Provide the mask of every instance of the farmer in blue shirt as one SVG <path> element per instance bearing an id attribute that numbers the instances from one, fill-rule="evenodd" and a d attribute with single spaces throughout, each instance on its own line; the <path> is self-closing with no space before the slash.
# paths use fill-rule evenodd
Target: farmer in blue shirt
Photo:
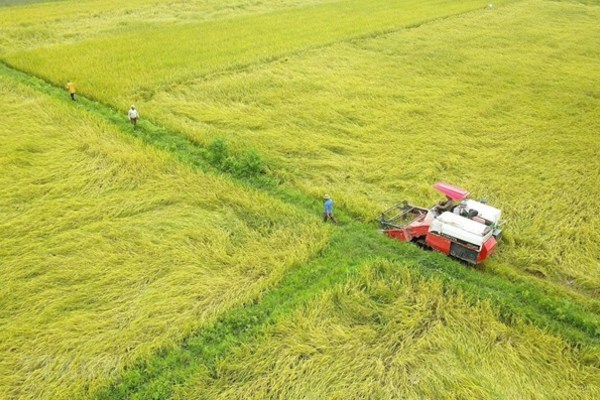
<path id="1" fill-rule="evenodd" d="M 326 222 L 330 220 L 335 223 L 337 224 L 336 220 L 333 216 L 333 201 L 329 195 L 325 193 L 324 198 L 324 220 L 322 221 Z"/>

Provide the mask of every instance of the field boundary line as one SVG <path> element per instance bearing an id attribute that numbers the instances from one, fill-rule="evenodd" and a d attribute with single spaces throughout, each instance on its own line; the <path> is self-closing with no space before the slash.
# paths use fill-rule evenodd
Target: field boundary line
<path id="1" fill-rule="evenodd" d="M 207 371 L 212 376 L 216 376 L 218 360 L 240 345 L 254 342 L 268 334 L 269 329 L 282 319 L 289 316 L 300 307 L 305 306 L 323 291 L 356 275 L 372 257 L 367 249 L 372 245 L 371 241 L 356 242 L 356 236 L 377 235 L 373 232 L 365 232 L 361 223 L 351 223 L 333 232 L 331 245 L 322 250 L 318 258 L 314 258 L 301 267 L 290 270 L 278 284 L 253 303 L 240 306 L 223 315 L 214 322 L 198 330 L 189 336 L 178 346 L 160 351 L 151 359 L 141 361 L 131 366 L 110 385 L 93 394 L 94 399 L 150 398 L 161 399 L 171 398 L 174 388 L 186 382 L 200 371 Z M 360 243 L 349 251 L 347 245 Z M 394 246 L 390 243 L 379 243 L 383 247 Z M 398 252 L 396 262 L 404 258 Z"/>

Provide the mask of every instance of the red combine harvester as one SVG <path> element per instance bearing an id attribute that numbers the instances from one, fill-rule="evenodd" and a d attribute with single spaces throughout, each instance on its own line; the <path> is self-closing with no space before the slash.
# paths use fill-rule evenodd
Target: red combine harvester
<path id="1" fill-rule="evenodd" d="M 501 236 L 500 222 L 501 210 L 497 209 L 479 201 L 467 199 L 469 193 L 464 190 L 442 182 L 434 184 L 435 188 L 446 196 L 447 200 L 439 203 L 430 209 L 410 205 L 405 201 L 383 212 L 380 221 L 383 232 L 391 238 L 407 242 L 414 242 L 419 245 L 430 248 L 472 264 L 479 264 L 486 260 L 494 251 Z"/>

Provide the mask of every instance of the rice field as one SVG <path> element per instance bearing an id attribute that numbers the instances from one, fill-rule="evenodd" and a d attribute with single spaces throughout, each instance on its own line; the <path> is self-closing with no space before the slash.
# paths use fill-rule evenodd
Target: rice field
<path id="1" fill-rule="evenodd" d="M 493 2 L 437 0 L 413 1 L 379 0 L 152 0 L 9 2 L 0 12 L 0 275 L 0 399 L 315 398 L 561 398 L 592 399 L 600 397 L 600 249 L 600 222 L 595 201 L 600 195 L 600 68 L 600 10 L 597 1 L 512 0 Z M 427 207 L 440 197 L 431 187 L 437 181 L 451 182 L 501 208 L 506 222 L 500 250 L 478 270 L 382 237 L 373 221 L 380 211 L 403 199 Z M 247 176 L 227 167 L 245 153 L 266 166 L 258 176 Z M 324 192 L 332 193 L 341 226 L 322 225 L 320 200 Z M 137 130 L 130 129 L 125 111 L 134 102 L 142 116 Z M 67 80 L 75 81 L 80 101 L 72 103 L 63 89 Z M 220 144 L 230 150 L 215 162 L 213 150 Z"/>
<path id="2" fill-rule="evenodd" d="M 125 3 L 115 0 L 90 0 L 70 1 L 64 4 L 56 4 L 56 1 L 35 1 L 9 0 L 9 3 L 38 3 L 20 7 L 0 7 L 0 26 L 4 34 L 0 38 L 0 52 L 29 49 L 73 43 L 104 36 L 146 31 L 166 25 L 170 26 L 230 18 L 247 14 L 256 14 L 301 5 L 311 4 L 320 0 L 281 0 L 266 4 L 259 0 L 224 0 L 217 2 L 209 0 L 175 0 L 163 1 L 133 0 Z"/>
<path id="3" fill-rule="evenodd" d="M 45 46 L 22 52 L 20 47 L 9 48 L 4 59 L 18 68 L 58 83 L 71 79 L 78 82 L 82 93 L 117 107 L 125 106 L 132 101 L 143 101 L 177 83 L 182 84 L 199 76 L 237 69 L 257 63 L 266 62 L 314 47 L 320 47 L 351 37 L 367 35 L 421 23 L 428 19 L 472 9 L 478 2 L 473 0 L 458 2 L 447 0 L 428 0 L 421 2 L 400 3 L 387 0 L 348 0 L 341 3 L 333 1 L 307 2 L 297 7 L 284 7 L 261 13 L 235 12 L 235 17 L 217 16 L 209 21 L 155 26 L 104 35 L 96 39 L 79 41 L 71 44 Z M 339 23 L 329 24 L 335 18 Z"/>
<path id="4" fill-rule="evenodd" d="M 356 279 L 326 291 L 308 307 L 297 312 L 289 319 L 273 328 L 265 340 L 241 348 L 218 362 L 216 375 L 200 374 L 173 397 L 180 399 L 412 399 L 467 398 L 490 399 L 591 399 L 600 397 L 600 371 L 590 361 L 594 355 L 572 348 L 559 338 L 518 322 L 511 327 L 500 322 L 493 306 L 488 303 L 470 304 L 461 293 L 450 293 L 435 279 L 425 280 L 414 275 L 404 266 L 387 262 L 371 262 Z"/>
<path id="5" fill-rule="evenodd" d="M 1 142 L 0 157 L 0 268 L 3 283 L 0 289 L 0 399 L 78 399 L 117 374 L 134 359 L 150 356 L 157 349 L 175 344 L 186 335 L 232 307 L 252 299 L 279 280 L 292 267 L 303 263 L 327 242 L 327 231 L 320 226 L 319 220 L 260 193 L 243 188 L 223 178 L 192 171 L 159 152 L 135 142 L 104 121 L 62 101 L 43 96 L 0 75 Z"/>

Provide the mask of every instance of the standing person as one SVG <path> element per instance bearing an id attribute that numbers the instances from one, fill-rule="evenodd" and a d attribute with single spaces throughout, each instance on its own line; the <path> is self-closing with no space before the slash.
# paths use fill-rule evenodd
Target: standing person
<path id="1" fill-rule="evenodd" d="M 330 196 L 331 195 L 325 194 L 323 200 L 324 198 L 324 218 L 323 222 L 326 222 L 330 220 L 335 223 L 337 224 L 337 220 L 334 218 L 333 213 L 333 201 Z"/>
<path id="2" fill-rule="evenodd" d="M 65 87 L 68 91 L 72 100 L 74 101 L 76 100 L 75 96 L 76 90 L 76 88 L 73 82 L 72 81 L 68 81 Z"/>
<path id="3" fill-rule="evenodd" d="M 134 105 L 133 104 L 128 112 L 128 117 L 134 129 L 136 128 L 137 121 L 139 117 L 139 114 L 136 109 Z"/>

